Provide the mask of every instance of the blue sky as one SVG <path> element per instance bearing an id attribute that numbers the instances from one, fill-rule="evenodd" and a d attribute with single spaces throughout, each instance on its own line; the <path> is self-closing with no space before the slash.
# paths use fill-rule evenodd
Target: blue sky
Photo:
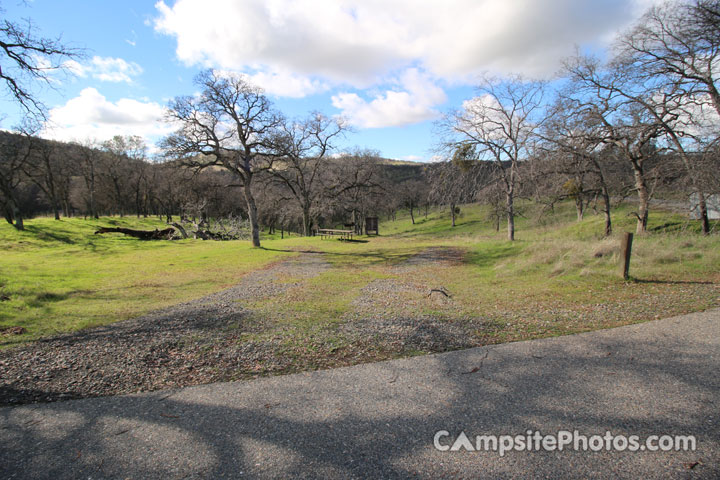
<path id="1" fill-rule="evenodd" d="M 617 31 L 626 28 L 653 0 L 327 0 L 166 0 L 158 2 L 133 0 L 119 2 L 95 0 L 1 0 L 7 19 L 30 18 L 43 36 L 62 37 L 64 43 L 86 49 L 86 57 L 71 65 L 72 75 L 53 76 L 53 88 L 41 87 L 36 93 L 50 109 L 51 122 L 42 135 L 61 140 L 103 140 L 117 134 L 143 135 L 151 144 L 169 132 L 161 120 L 162 110 L 171 97 L 196 93 L 193 77 L 204 67 L 243 73 L 264 89 L 277 108 L 290 117 L 303 116 L 313 110 L 346 118 L 353 128 L 340 146 L 341 151 L 356 147 L 378 150 L 384 157 L 430 161 L 437 141 L 432 126 L 440 115 L 470 99 L 480 76 L 516 73 L 532 77 L 549 77 L 558 70 L 562 58 L 573 53 L 575 46 L 585 50 L 603 51 Z M 19 119 L 16 106 L 4 98 L 0 103 L 4 117 L 1 128 L 9 128 Z"/>

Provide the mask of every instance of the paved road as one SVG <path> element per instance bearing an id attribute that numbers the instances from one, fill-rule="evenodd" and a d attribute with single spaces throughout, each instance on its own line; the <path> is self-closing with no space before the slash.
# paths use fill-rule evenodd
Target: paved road
<path id="1" fill-rule="evenodd" d="M 706 312 L 587 334 L 479 348 L 437 355 L 244 382 L 206 385 L 179 390 L 0 409 L 0 478 L 368 478 L 480 478 L 619 478 L 720 478 L 720 310 Z M 450 443 L 463 431 L 474 441 L 476 435 L 524 434 L 528 429 L 545 433 L 574 429 L 587 436 L 606 433 L 634 435 L 696 435 L 696 452 L 636 452 L 512 451 L 501 457 L 496 452 L 440 451 L 432 447 L 435 432 L 446 429 L 451 435 L 439 439 L 442 445 Z"/>

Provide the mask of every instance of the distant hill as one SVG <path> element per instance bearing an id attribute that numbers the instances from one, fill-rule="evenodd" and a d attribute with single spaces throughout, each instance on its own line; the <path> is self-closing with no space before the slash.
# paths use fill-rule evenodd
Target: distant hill
<path id="1" fill-rule="evenodd" d="M 421 179 L 423 176 L 423 172 L 428 165 L 424 163 L 388 160 L 384 160 L 380 162 L 380 167 L 384 170 L 391 181 L 395 183 L 400 183 L 412 179 Z"/>

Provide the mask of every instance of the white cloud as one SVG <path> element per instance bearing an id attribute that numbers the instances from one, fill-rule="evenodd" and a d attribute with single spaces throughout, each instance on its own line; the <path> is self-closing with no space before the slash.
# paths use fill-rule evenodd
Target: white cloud
<path id="1" fill-rule="evenodd" d="M 128 62 L 121 58 L 105 57 L 94 56 L 89 63 L 84 65 L 74 60 L 67 61 L 64 65 L 72 74 L 84 78 L 90 76 L 101 81 L 114 82 L 122 82 L 131 83 L 134 76 L 140 75 L 143 71 L 142 67 L 138 64 L 134 62 Z"/>
<path id="2" fill-rule="evenodd" d="M 355 93 L 340 93 L 332 97 L 332 105 L 341 110 L 341 116 L 346 118 L 350 124 L 365 128 L 376 128 L 405 125 L 419 122 L 437 117 L 438 113 L 434 107 L 446 101 L 446 96 L 443 90 L 434 84 L 430 77 L 421 73 L 416 69 L 408 69 L 396 83 L 402 88 L 398 90 L 389 90 L 379 94 L 371 101 L 367 101 Z"/>
<path id="3" fill-rule="evenodd" d="M 268 94 L 272 95 L 296 98 L 300 98 L 317 93 L 323 92 L 331 88 L 328 84 L 308 77 L 287 72 L 272 71 L 272 72 L 259 71 L 249 75 L 248 76 L 249 81 L 256 85 L 261 86 Z"/>
<path id="4" fill-rule="evenodd" d="M 517 73 L 529 77 L 550 76 L 560 68 L 562 59 L 573 54 L 576 45 L 593 50 L 606 46 L 616 32 L 625 28 L 655 0 L 542 0 L 342 0 L 332 1 L 300 0 L 215 0 L 211 9 L 204 0 L 160 0 L 155 5 L 158 15 L 153 21 L 156 32 L 175 37 L 177 58 L 188 65 L 245 73 L 251 80 L 272 95 L 298 98 L 333 90 L 332 103 L 355 126 L 370 128 L 405 125 L 436 118 L 438 107 L 447 100 L 442 86 L 475 84 L 480 73 L 503 75 Z"/>
<path id="5" fill-rule="evenodd" d="M 74 60 L 67 60 L 63 65 L 64 68 L 68 70 L 72 74 L 81 77 L 86 77 L 88 69 L 84 66 L 78 62 Z"/>
<path id="6" fill-rule="evenodd" d="M 178 0 L 171 6 L 160 0 L 156 5 L 159 15 L 155 20 L 155 30 L 177 38 L 177 57 L 186 63 L 241 71 L 290 72 L 295 75 L 363 88 L 372 85 L 392 72 L 411 67 L 418 67 L 441 79 L 462 81 L 487 69 L 497 73 L 519 72 L 528 75 L 546 75 L 556 71 L 562 57 L 572 54 L 574 45 L 596 44 L 631 21 L 650 0 L 546 0 L 540 2 L 536 0 L 445 0 L 342 0 L 334 2 L 319 2 L 315 0 L 216 0 L 210 9 L 204 0 Z"/>
<path id="7" fill-rule="evenodd" d="M 125 39 L 125 42 L 134 47 L 137 45 L 137 39 L 138 37 L 136 32 L 134 31 L 136 30 L 131 30 L 132 38 L 133 39 Z"/>
<path id="8" fill-rule="evenodd" d="M 127 62 L 121 58 L 103 57 L 94 56 L 90 68 L 92 76 L 102 81 L 115 82 L 124 82 L 128 83 L 132 82 L 132 78 L 141 74 L 143 70 L 140 65 L 134 62 Z"/>
<path id="9" fill-rule="evenodd" d="M 81 140 L 89 138 L 102 140 L 110 138 L 116 135 L 138 135 L 144 137 L 150 143 L 159 136 L 167 134 L 171 129 L 163 120 L 164 107 L 156 103 L 138 101 L 133 99 L 123 98 L 115 102 L 110 101 L 94 88 L 86 88 L 80 92 L 79 96 L 71 99 L 64 105 L 56 107 L 50 110 L 50 121 L 43 132 L 42 137 L 66 141 Z"/>

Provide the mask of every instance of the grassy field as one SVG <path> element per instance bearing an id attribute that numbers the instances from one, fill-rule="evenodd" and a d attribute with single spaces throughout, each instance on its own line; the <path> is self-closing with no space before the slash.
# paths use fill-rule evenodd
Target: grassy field
<path id="1" fill-rule="evenodd" d="M 97 226 L 163 227 L 159 221 L 133 218 L 105 218 L 98 220 L 40 218 L 28 221 L 25 233 L 4 224 L 0 226 L 0 311 L 0 327 L 22 326 L 27 334 L 0 337 L 1 347 L 130 318 L 165 306 L 200 297 L 238 283 L 244 275 L 305 251 L 321 252 L 332 267 L 313 277 L 296 283 L 286 295 L 248 302 L 255 315 L 275 317 L 275 329 L 265 335 L 284 334 L 290 347 L 312 352 L 341 348 L 344 340 L 337 327 L 358 314 L 358 300 L 373 282 L 392 282 L 389 295 L 368 298 L 378 304 L 377 314 L 392 318 L 432 317 L 448 323 L 482 319 L 474 333 L 477 343 L 492 343 L 571 333 L 643 321 L 720 305 L 720 235 L 704 237 L 697 233 L 698 226 L 680 215 L 655 211 L 650 214 L 650 234 L 635 239 L 631 269 L 632 281 L 624 282 L 618 275 L 619 236 L 601 239 L 602 219 L 592 214 L 578 224 L 572 205 L 561 205 L 551 214 L 540 215 L 539 207 L 525 204 L 517 224 L 516 243 L 505 242 L 504 224 L 497 233 L 481 206 L 464 206 L 456 228 L 451 228 L 447 213 L 439 210 L 417 216 L 414 226 L 407 215 L 380 225 L 381 236 L 345 242 L 315 238 L 265 236 L 262 249 L 252 249 L 247 241 L 217 242 L 188 240 L 145 242 L 119 235 L 92 235 Z M 615 232 L 634 231 L 634 222 L 626 206 L 614 211 Z M 453 258 L 416 264 L 409 270 L 401 268 L 415 256 L 434 251 Z M 435 287 L 451 294 L 452 301 L 441 301 L 425 294 Z"/>
<path id="2" fill-rule="evenodd" d="M 248 242 L 160 241 L 142 241 L 119 234 L 93 235 L 98 226 L 123 226 L 143 229 L 164 228 L 164 224 L 155 220 L 127 217 L 90 220 L 74 218 L 57 221 L 49 218 L 40 218 L 27 221 L 25 231 L 17 232 L 8 224 L 0 225 L 0 292 L 7 300 L 0 302 L 0 327 L 21 326 L 29 332 L 19 337 L 0 338 L 3 343 L 29 340 L 44 336 L 110 323 L 139 315 L 148 311 L 199 297 L 237 283 L 243 275 L 288 255 L 284 252 L 252 249 Z"/>

